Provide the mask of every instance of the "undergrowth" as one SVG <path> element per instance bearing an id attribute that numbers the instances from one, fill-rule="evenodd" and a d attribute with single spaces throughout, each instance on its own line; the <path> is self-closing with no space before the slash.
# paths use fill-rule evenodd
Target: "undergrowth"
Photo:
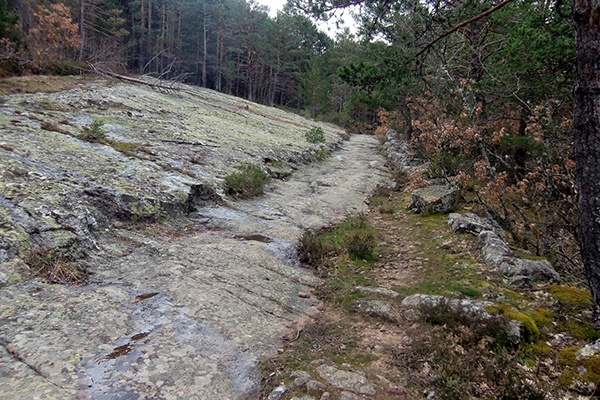
<path id="1" fill-rule="evenodd" d="M 348 309 L 353 308 L 356 300 L 363 296 L 355 292 L 355 287 L 368 285 L 366 276 L 379 256 L 379 235 L 376 229 L 364 215 L 357 215 L 331 227 L 316 231 L 307 230 L 301 237 L 298 250 L 299 257 L 302 262 L 313 267 L 319 277 L 326 278 L 316 292 L 319 296 L 332 304 Z"/>
<path id="2" fill-rule="evenodd" d="M 362 260 L 368 262 L 372 262 L 376 260 L 378 256 L 378 235 L 376 229 L 372 226 L 364 215 L 359 215 L 351 218 L 330 228 L 315 231 L 311 230 L 306 231 L 300 239 L 298 252 L 301 261 L 314 267 L 318 270 L 324 264 L 328 264 L 327 260 L 331 258 L 343 255 L 347 255 L 353 261 Z"/>
<path id="3" fill-rule="evenodd" d="M 100 142 L 106 138 L 107 132 L 105 128 L 103 127 L 104 123 L 100 120 L 94 120 L 90 125 L 86 126 L 82 129 L 82 133 L 80 136 L 81 139 L 90 142 Z"/>
<path id="4" fill-rule="evenodd" d="M 420 307 L 421 317 L 430 327 L 423 327 L 414 339 L 411 348 L 392 349 L 397 366 L 412 376 L 412 385 L 434 389 L 437 398 L 456 400 L 470 398 L 525 399 L 545 399 L 547 388 L 538 386 L 527 371 L 520 367 L 519 353 L 510 339 L 510 326 L 507 319 L 499 315 L 483 319 L 475 316 L 466 309 L 454 306 L 448 302 Z"/>
<path id="5" fill-rule="evenodd" d="M 264 172 L 260 166 L 254 164 L 247 163 L 239 165 L 237 172 L 233 172 L 225 177 L 226 188 L 229 195 L 237 199 L 247 199 L 260 196 L 264 194 L 264 187 L 270 180 L 269 176 Z"/>

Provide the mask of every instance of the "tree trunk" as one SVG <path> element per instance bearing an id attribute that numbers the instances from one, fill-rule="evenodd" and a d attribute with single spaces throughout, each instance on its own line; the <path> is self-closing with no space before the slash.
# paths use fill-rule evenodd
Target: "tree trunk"
<path id="1" fill-rule="evenodd" d="M 207 87 L 207 20 L 206 5 L 204 2 L 203 7 L 203 47 L 202 70 L 202 82 L 201 87 Z"/>
<path id="2" fill-rule="evenodd" d="M 79 60 L 81 61 L 83 60 L 85 43 L 85 4 L 84 0 L 80 0 L 79 3 L 80 8 L 79 29 L 80 39 Z"/>
<path id="3" fill-rule="evenodd" d="M 600 326 L 600 161 L 600 92 L 600 0 L 575 0 L 574 18 L 576 33 L 576 55 L 577 59 L 574 94 L 575 101 L 574 120 L 574 148 L 577 165 L 576 176 L 579 199 L 579 237 L 582 259 L 594 302 L 594 323 Z"/>

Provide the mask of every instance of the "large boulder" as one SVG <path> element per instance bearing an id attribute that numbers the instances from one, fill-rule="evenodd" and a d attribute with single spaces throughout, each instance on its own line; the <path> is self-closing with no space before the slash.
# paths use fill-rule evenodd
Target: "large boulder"
<path id="1" fill-rule="evenodd" d="M 494 220 L 487 218 L 483 218 L 475 214 L 465 214 L 451 213 L 447 222 L 454 232 L 468 232 L 477 235 L 482 246 L 482 254 L 485 264 L 497 270 L 509 278 L 509 285 L 516 288 L 531 287 L 534 282 L 560 281 L 560 276 L 548 260 L 535 258 L 518 257 L 506 241 L 504 232 Z"/>
<path id="2" fill-rule="evenodd" d="M 412 202 L 410 206 L 415 212 L 423 214 L 438 213 L 444 214 L 456 211 L 460 200 L 460 189 L 447 185 L 433 185 L 431 186 L 415 190 L 411 194 L 412 198 Z"/>

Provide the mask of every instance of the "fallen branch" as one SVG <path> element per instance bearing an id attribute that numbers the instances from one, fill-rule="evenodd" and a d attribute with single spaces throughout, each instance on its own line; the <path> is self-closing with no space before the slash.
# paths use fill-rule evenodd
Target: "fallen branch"
<path id="1" fill-rule="evenodd" d="M 212 147 L 218 147 L 220 146 L 214 145 L 212 145 L 201 142 L 191 142 L 180 140 L 175 140 L 163 139 L 158 141 L 162 142 L 178 144 L 185 145 L 197 146 Z"/>
<path id="2" fill-rule="evenodd" d="M 88 66 L 90 67 L 91 71 L 99 75 L 108 76 L 129 82 L 145 85 L 150 87 L 154 89 L 173 90 L 178 89 L 171 85 L 167 85 L 160 83 L 155 83 L 149 82 L 144 80 L 123 75 L 119 74 L 109 71 L 103 70 L 88 62 Z"/>

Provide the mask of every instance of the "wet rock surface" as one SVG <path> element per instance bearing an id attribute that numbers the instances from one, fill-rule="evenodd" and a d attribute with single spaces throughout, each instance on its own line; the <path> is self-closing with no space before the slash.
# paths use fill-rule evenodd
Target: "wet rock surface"
<path id="1" fill-rule="evenodd" d="M 296 264 L 295 245 L 304 228 L 323 226 L 348 214 L 366 210 L 365 199 L 386 178 L 374 136 L 354 136 L 331 157 L 318 163 L 305 164 L 319 148 L 305 142 L 302 132 L 313 123 L 288 114 L 205 90 L 167 95 L 131 85 L 93 83 L 70 91 L 30 96 L 9 96 L 0 115 L 5 131 L 0 157 L 3 172 L 0 201 L 2 209 L 2 285 L 0 289 L 0 383 L 4 397 L 14 399 L 57 398 L 249 399 L 259 395 L 258 361 L 277 352 L 281 338 L 295 320 L 318 312 L 316 299 L 298 294 L 307 292 L 319 280 Z M 36 241 L 83 248 L 88 255 L 90 282 L 80 286 L 53 285 L 27 278 L 17 257 Z M 296 171 L 284 181 L 273 181 L 265 197 L 232 203 L 222 196 L 222 177 L 242 161 L 264 162 L 266 158 L 294 164 Z M 83 142 L 69 134 L 40 129 L 40 122 L 26 116 L 34 114 L 71 121 L 64 129 L 73 133 L 97 115 L 104 118 L 110 135 L 120 140 L 148 143 L 150 151 L 128 156 L 102 144 Z M 328 145 L 336 148 L 337 130 L 327 126 Z M 133 129 L 124 123 L 132 119 L 149 125 Z M 193 164 L 190 157 L 203 156 L 203 163 Z M 128 222 L 135 214 L 140 217 L 135 225 Z M 161 167 L 161 163 L 178 166 L 171 170 Z M 30 110 L 16 109 L 25 101 Z"/>

